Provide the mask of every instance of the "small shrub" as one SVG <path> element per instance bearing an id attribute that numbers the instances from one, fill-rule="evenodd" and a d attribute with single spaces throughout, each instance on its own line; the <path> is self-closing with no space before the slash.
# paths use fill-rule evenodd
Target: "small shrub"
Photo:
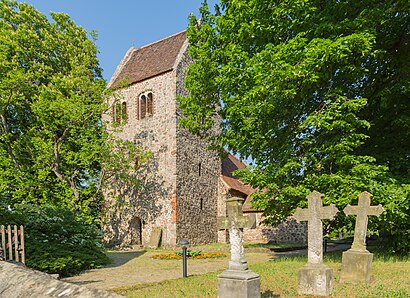
<path id="1" fill-rule="evenodd" d="M 62 276 L 68 276 L 76 274 L 84 270 L 92 268 L 96 268 L 108 263 L 109 259 L 104 253 L 104 249 L 100 242 L 100 232 L 97 227 L 86 222 L 82 217 L 63 207 L 26 205 L 17 207 L 12 210 L 4 209 L 0 211 L 1 224 L 11 224 L 24 225 L 25 231 L 26 265 L 37 270 Z"/>
<path id="2" fill-rule="evenodd" d="M 195 257 L 200 255 L 201 253 L 201 251 L 199 250 L 187 250 L 186 253 L 187 257 Z M 175 253 L 178 255 L 179 256 L 183 256 L 183 252 L 182 250 Z"/>

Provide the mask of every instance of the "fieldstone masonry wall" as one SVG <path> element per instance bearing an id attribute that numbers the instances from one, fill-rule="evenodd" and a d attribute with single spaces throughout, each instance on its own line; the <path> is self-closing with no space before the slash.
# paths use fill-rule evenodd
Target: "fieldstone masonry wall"
<path id="1" fill-rule="evenodd" d="M 217 153 L 207 149 L 208 143 L 198 137 L 194 136 L 180 126 L 177 126 L 177 161 L 176 165 L 177 177 L 177 203 L 178 207 L 177 226 L 177 240 L 186 239 L 193 244 L 211 243 L 217 241 L 217 228 L 216 224 L 218 179 L 221 171 L 221 162 Z M 186 69 L 191 61 L 188 56 L 187 51 L 183 51 L 176 69 L 176 78 L 177 96 L 185 96 L 189 94 L 184 87 L 185 75 Z"/>
<path id="2" fill-rule="evenodd" d="M 263 225 L 262 222 L 264 218 L 262 213 L 256 213 L 256 229 L 244 229 L 244 242 L 264 242 L 291 243 L 307 243 L 307 226 L 305 222 L 299 223 L 293 218 L 288 218 L 282 223 L 276 227 L 272 227 Z"/>
<path id="3" fill-rule="evenodd" d="M 227 216 L 226 203 L 226 199 L 230 197 L 229 189 L 222 179 L 218 179 L 218 191 L 217 212 L 217 216 L 219 217 L 223 217 Z M 218 230 L 217 234 L 218 236 L 218 243 L 226 243 L 229 241 L 229 237 L 228 230 Z"/>
<path id="4" fill-rule="evenodd" d="M 107 195 L 106 202 L 108 209 L 106 221 L 104 225 L 104 242 L 110 246 L 117 245 L 126 246 L 132 244 L 140 244 L 135 241 L 139 236 L 135 236 L 136 228 L 131 224 L 141 220 L 142 244 L 148 243 L 152 228 L 162 227 L 162 243 L 173 246 L 176 242 L 176 225 L 171 220 L 176 211 L 171 204 L 173 196 L 176 192 L 176 104 L 175 100 L 176 88 L 176 80 L 174 71 L 163 74 L 138 83 L 118 91 L 118 97 L 127 103 L 127 112 L 128 120 L 121 132 L 115 132 L 117 138 L 132 141 L 153 153 L 153 158 L 139 175 L 142 183 L 140 188 L 124 185 L 119 181 L 113 182 L 110 196 Z M 154 110 L 152 116 L 147 116 L 143 119 L 138 119 L 137 105 L 140 94 L 151 90 L 154 100 Z M 124 203 L 114 209 L 117 195 Z M 104 115 L 103 120 L 111 122 L 112 118 L 108 115 Z"/>
<path id="5" fill-rule="evenodd" d="M 290 217 L 276 227 L 267 226 L 262 223 L 264 219 L 262 212 L 253 212 L 256 217 L 256 228 L 254 229 L 244 228 L 243 233 L 243 242 L 264 242 L 293 243 L 307 243 L 307 226 L 305 222 L 298 223 L 296 220 Z M 224 183 L 222 179 L 219 179 L 218 204 L 217 203 L 218 216 L 226 216 L 226 204 L 225 200 L 233 196 L 239 196 L 235 191 L 229 190 L 228 186 Z M 227 243 L 229 238 L 228 233 L 224 230 L 218 232 L 218 242 L 223 243 Z M 248 213 L 244 213 L 245 217 Z"/>

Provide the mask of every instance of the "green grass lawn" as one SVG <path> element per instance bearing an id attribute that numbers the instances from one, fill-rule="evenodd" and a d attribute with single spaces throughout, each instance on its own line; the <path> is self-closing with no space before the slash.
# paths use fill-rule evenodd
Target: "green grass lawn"
<path id="1" fill-rule="evenodd" d="M 375 253 L 372 271 L 375 280 L 370 284 L 354 284 L 348 283 L 340 284 L 339 280 L 341 264 L 341 252 L 337 253 L 327 254 L 325 257 L 325 263 L 333 269 L 333 297 L 410 297 L 410 263 L 409 258 L 388 257 Z M 222 271 L 197 276 L 191 276 L 185 279 L 170 280 L 157 283 L 153 283 L 139 284 L 132 287 L 117 289 L 116 292 L 129 297 L 217 297 L 217 275 Z M 278 259 L 263 263 L 252 265 L 251 269 L 261 275 L 261 287 L 262 297 L 305 297 L 297 295 L 298 273 L 298 269 L 306 264 L 306 256 L 297 256 Z"/>

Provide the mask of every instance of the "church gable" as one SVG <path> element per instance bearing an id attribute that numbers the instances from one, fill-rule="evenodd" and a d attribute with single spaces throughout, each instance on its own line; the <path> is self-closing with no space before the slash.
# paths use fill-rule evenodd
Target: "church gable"
<path id="1" fill-rule="evenodd" d="M 129 50 L 113 76 L 109 84 L 110 89 L 118 87 L 121 81 L 125 80 L 131 84 L 142 81 L 147 79 L 167 72 L 173 70 L 175 63 L 182 48 L 186 40 L 186 30 L 153 43 L 142 47 L 138 49 L 133 47 Z"/>

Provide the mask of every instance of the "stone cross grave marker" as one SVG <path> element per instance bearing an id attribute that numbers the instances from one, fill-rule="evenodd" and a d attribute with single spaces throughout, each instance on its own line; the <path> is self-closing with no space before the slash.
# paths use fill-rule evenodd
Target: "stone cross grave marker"
<path id="1" fill-rule="evenodd" d="M 322 204 L 322 199 L 323 195 L 317 191 L 313 191 L 308 197 L 308 208 L 306 209 L 297 208 L 294 217 L 297 221 L 308 221 L 308 264 L 299 270 L 299 293 L 302 294 L 326 296 L 330 295 L 332 291 L 332 270 L 323 264 L 323 243 L 322 239 L 323 235 L 322 226 L 322 219 L 333 219 L 338 211 L 334 204 L 323 207 Z"/>
<path id="2" fill-rule="evenodd" d="M 218 297 L 225 298 L 231 297 L 240 298 L 260 297 L 260 278 L 258 274 L 249 269 L 245 258 L 243 244 L 243 228 L 255 228 L 256 224 L 255 216 L 243 216 L 242 207 L 244 199 L 240 198 L 234 197 L 227 200 L 226 199 L 227 217 L 218 217 L 218 227 L 220 230 L 224 229 L 228 229 L 231 249 L 231 258 L 229 262 L 229 268 L 218 276 Z"/>
<path id="3" fill-rule="evenodd" d="M 229 268 L 235 270 L 244 270 L 248 269 L 247 263 L 244 254 L 244 250 L 242 242 L 243 240 L 243 228 L 255 228 L 255 217 L 249 216 L 243 216 L 242 207 L 243 199 L 235 197 L 226 200 L 227 217 L 218 217 L 218 228 L 221 230 L 225 229 L 229 230 L 229 236 L 231 248 L 231 259 L 229 263 Z"/>
<path id="4" fill-rule="evenodd" d="M 370 206 L 370 203 L 372 195 L 368 192 L 363 192 L 359 194 L 358 206 L 351 206 L 349 203 L 344 209 L 344 213 L 347 215 L 356 215 L 355 232 L 352 247 L 342 255 L 342 264 L 340 281 L 344 282 L 348 281 L 353 282 L 371 282 L 371 269 L 373 254 L 367 251 L 366 246 L 366 236 L 368 220 L 368 215 L 379 216 L 384 212 L 384 208 L 380 204 L 377 206 Z"/>
<path id="5" fill-rule="evenodd" d="M 338 210 L 333 203 L 329 206 L 322 207 L 322 199 L 323 195 L 317 191 L 313 191 L 308 197 L 308 208 L 306 209 L 297 208 L 294 217 L 297 221 L 308 221 L 308 262 L 312 264 L 321 264 L 323 261 L 323 243 L 322 239 L 323 235 L 322 224 L 322 219 L 333 219 Z"/>
<path id="6" fill-rule="evenodd" d="M 347 215 L 357 215 L 356 219 L 354 236 L 354 240 L 352 246 L 352 250 L 366 250 L 366 236 L 368 221 L 368 216 L 371 215 L 376 216 L 380 216 L 384 212 L 384 208 L 380 204 L 377 206 L 370 206 L 370 203 L 372 195 L 368 192 L 363 192 L 359 194 L 358 206 L 351 206 L 349 203 L 344 209 L 344 213 Z"/>

